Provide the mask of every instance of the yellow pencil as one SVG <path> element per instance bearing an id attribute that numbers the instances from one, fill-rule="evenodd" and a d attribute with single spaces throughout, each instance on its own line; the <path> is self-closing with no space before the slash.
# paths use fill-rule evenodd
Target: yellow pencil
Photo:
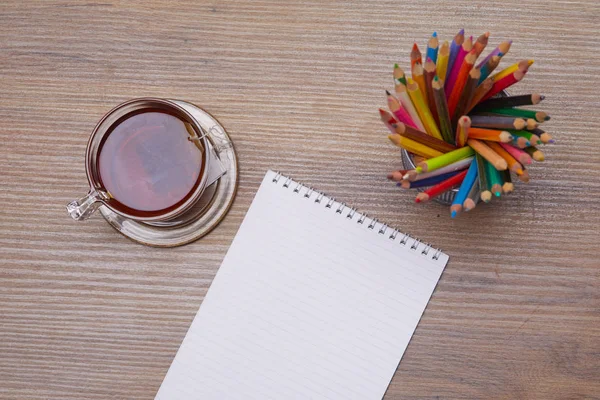
<path id="1" fill-rule="evenodd" d="M 438 57 L 436 65 L 436 72 L 438 77 L 442 80 L 446 80 L 447 69 L 450 51 L 449 53 L 449 45 L 448 41 L 445 41 L 440 48 L 438 53 Z"/>
<path id="2" fill-rule="evenodd" d="M 420 117 L 421 121 L 425 127 L 426 132 L 430 135 L 438 139 L 443 140 L 443 138 L 431 113 L 419 88 L 418 84 L 409 78 L 408 81 L 407 90 L 412 101 Z"/>
<path id="3" fill-rule="evenodd" d="M 514 64 L 502 70 L 495 74 L 490 78 L 495 82 L 513 73 L 518 70 L 526 71 L 534 62 L 534 60 L 524 60 Z"/>
<path id="4" fill-rule="evenodd" d="M 445 154 L 415 141 L 402 136 L 398 134 L 391 134 L 387 136 L 392 142 L 398 146 L 403 148 L 409 152 L 418 155 L 427 159 L 437 157 Z"/>

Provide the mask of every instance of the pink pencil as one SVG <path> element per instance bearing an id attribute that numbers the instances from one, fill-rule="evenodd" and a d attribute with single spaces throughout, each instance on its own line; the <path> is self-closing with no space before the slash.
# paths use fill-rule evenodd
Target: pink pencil
<path id="1" fill-rule="evenodd" d="M 398 99 L 392 96 L 390 92 L 386 90 L 388 105 L 388 107 L 390 110 L 398 120 L 418 130 L 419 129 L 414 121 L 411 117 L 409 113 L 404 109 Z"/>
<path id="2" fill-rule="evenodd" d="M 446 96 L 446 98 L 449 98 L 454 86 L 456 82 L 457 77 L 461 68 L 465 57 L 471 50 L 473 46 L 472 41 L 473 37 L 471 36 L 470 38 L 466 39 L 460 48 L 457 55 L 451 70 L 448 75 L 448 78 L 444 84 L 444 88 Z"/>
<path id="3" fill-rule="evenodd" d="M 503 143 L 499 143 L 510 155 L 522 164 L 526 164 L 528 165 L 532 163 L 532 160 L 530 155 L 524 151 L 509 144 Z"/>

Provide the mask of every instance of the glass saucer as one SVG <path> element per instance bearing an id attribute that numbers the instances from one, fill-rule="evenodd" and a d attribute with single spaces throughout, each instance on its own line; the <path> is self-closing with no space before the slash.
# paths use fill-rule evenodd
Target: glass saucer
<path id="1" fill-rule="evenodd" d="M 200 124 L 204 130 L 217 158 L 225 172 L 219 179 L 206 188 L 202 196 L 196 205 L 184 214 L 172 220 L 164 222 L 138 222 L 123 217 L 113 212 L 105 206 L 101 206 L 99 210 L 108 223 L 125 236 L 141 244 L 157 247 L 174 247 L 183 245 L 199 239 L 207 234 L 218 225 L 225 216 L 232 205 L 237 190 L 238 180 L 238 170 L 237 159 L 232 141 L 221 124 L 207 112 L 192 104 L 178 100 L 172 100 L 187 110 Z"/>

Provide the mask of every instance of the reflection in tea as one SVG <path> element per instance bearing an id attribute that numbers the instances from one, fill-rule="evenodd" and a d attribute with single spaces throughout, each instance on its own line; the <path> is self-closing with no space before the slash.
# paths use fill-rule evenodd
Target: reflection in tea
<path id="1" fill-rule="evenodd" d="M 98 159 L 98 169 L 102 185 L 116 201 L 134 211 L 153 212 L 174 208 L 193 191 L 199 178 L 202 161 L 202 152 L 194 142 L 188 140 L 191 128 L 179 118 L 163 112 L 143 112 L 129 117 L 114 127 L 102 145 Z"/>

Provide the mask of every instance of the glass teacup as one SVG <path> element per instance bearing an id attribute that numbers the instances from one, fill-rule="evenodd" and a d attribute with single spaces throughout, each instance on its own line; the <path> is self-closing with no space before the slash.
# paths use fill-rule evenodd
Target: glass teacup
<path id="1" fill-rule="evenodd" d="M 139 221 L 166 221 L 178 217 L 195 205 L 209 183 L 208 169 L 213 155 L 203 129 L 197 120 L 183 107 L 175 101 L 155 98 L 142 98 L 128 101 L 116 107 L 104 116 L 95 128 L 88 142 L 86 153 L 86 173 L 91 189 L 86 196 L 67 205 L 67 210 L 73 219 L 80 220 L 86 219 L 102 204 L 123 217 Z"/>

